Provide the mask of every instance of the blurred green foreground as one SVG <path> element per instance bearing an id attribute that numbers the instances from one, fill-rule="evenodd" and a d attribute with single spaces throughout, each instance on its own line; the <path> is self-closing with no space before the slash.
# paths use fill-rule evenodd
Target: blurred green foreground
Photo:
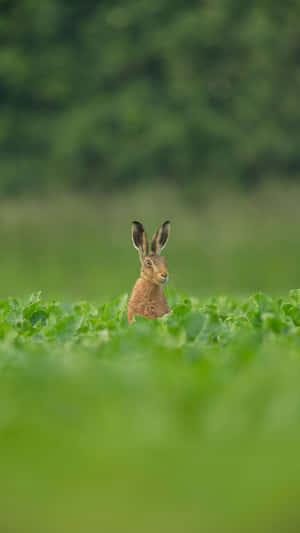
<path id="1" fill-rule="evenodd" d="M 14 299 L 0 301 L 0 494 L 1 500 L 0 531 L 27 533 L 44 532 L 70 533 L 92 531 L 140 533 L 157 531 L 170 532 L 297 532 L 300 526 L 299 399 L 300 353 L 300 292 L 295 290 L 283 299 L 256 294 L 239 303 L 227 296 L 202 301 L 169 291 L 168 298 L 174 312 L 160 319 L 149 321 L 139 316 L 131 327 L 126 322 L 126 295 L 101 306 L 82 301 L 75 304 L 43 303 L 38 293 L 23 303 Z"/>

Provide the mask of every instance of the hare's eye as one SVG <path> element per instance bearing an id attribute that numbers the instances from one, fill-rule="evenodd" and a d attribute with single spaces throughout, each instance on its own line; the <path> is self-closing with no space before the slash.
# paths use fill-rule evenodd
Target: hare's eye
<path id="1" fill-rule="evenodd" d="M 146 265 L 148 266 L 152 266 L 152 264 L 151 260 L 146 260 Z"/>

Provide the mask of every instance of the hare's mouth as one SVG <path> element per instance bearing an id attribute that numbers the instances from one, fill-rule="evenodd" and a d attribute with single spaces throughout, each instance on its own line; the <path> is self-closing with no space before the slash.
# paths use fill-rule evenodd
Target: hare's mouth
<path id="1" fill-rule="evenodd" d="M 167 283 L 168 281 L 168 276 L 164 277 L 161 277 L 160 279 L 160 283 L 163 284 Z"/>

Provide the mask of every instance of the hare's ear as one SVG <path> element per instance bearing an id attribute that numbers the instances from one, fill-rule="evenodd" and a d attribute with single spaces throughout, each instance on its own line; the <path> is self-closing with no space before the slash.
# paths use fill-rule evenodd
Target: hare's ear
<path id="1" fill-rule="evenodd" d="M 154 235 L 152 239 L 151 246 L 151 250 L 155 253 L 159 255 L 162 249 L 166 246 L 168 239 L 170 231 L 170 221 L 168 220 L 162 224 Z"/>
<path id="2" fill-rule="evenodd" d="M 140 256 L 141 260 L 148 254 L 148 244 L 146 234 L 143 226 L 140 222 L 136 221 L 132 221 L 132 238 L 134 247 L 139 251 Z"/>

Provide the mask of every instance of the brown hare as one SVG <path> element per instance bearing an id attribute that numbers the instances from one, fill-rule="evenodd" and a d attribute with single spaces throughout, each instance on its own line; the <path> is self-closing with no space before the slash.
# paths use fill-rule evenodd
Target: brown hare
<path id="1" fill-rule="evenodd" d="M 170 231 L 170 221 L 164 222 L 153 236 L 151 244 L 151 253 L 148 253 L 148 244 L 146 234 L 143 225 L 135 220 L 132 224 L 132 238 L 134 246 L 138 250 L 142 266 L 140 276 L 134 286 L 128 303 L 127 312 L 128 322 L 131 323 L 135 314 L 142 315 L 149 319 L 160 317 L 171 311 L 163 292 L 162 285 L 168 281 L 168 273 L 165 258 L 160 256 L 160 252 L 166 246 Z"/>

